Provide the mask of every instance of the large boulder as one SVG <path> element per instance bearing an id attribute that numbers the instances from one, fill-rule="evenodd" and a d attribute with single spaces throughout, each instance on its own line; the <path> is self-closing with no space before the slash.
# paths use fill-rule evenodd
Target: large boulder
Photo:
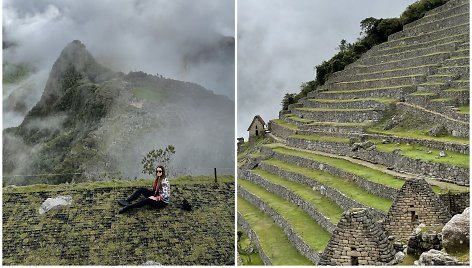
<path id="1" fill-rule="evenodd" d="M 461 263 L 455 258 L 446 253 L 436 250 L 432 249 L 427 252 L 422 253 L 418 261 L 415 261 L 415 265 L 425 266 L 440 265 L 460 265 Z"/>
<path id="2" fill-rule="evenodd" d="M 445 250 L 450 253 L 463 252 L 469 249 L 469 207 L 464 210 L 462 214 L 458 214 L 453 217 L 450 221 L 446 223 L 442 230 L 442 244 Z"/>
<path id="3" fill-rule="evenodd" d="M 70 196 L 57 196 L 59 197 L 51 198 L 47 198 L 43 203 L 39 209 L 39 214 L 43 214 L 47 212 L 52 209 L 56 209 L 65 206 L 71 205 L 72 203 L 72 197 Z"/>

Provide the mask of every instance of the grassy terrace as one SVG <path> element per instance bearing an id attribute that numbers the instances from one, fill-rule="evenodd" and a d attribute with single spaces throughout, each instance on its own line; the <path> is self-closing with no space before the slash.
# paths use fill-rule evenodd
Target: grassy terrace
<path id="1" fill-rule="evenodd" d="M 458 108 L 458 112 L 462 114 L 470 114 L 470 106 L 459 106 L 461 107 L 456 107 Z"/>
<path id="2" fill-rule="evenodd" d="M 328 164 L 348 173 L 354 174 L 376 183 L 388 186 L 392 188 L 399 189 L 403 186 L 404 180 L 397 178 L 393 176 L 374 169 L 369 168 L 362 165 L 353 163 L 349 161 L 343 159 L 333 158 L 313 153 L 309 153 L 304 151 L 295 150 L 280 144 L 273 144 L 269 146 L 276 152 L 283 154 L 297 156 L 316 161 Z"/>
<path id="3" fill-rule="evenodd" d="M 431 92 L 415 92 L 408 95 L 417 96 L 432 96 L 437 95 L 437 93 Z"/>
<path id="4" fill-rule="evenodd" d="M 272 159 L 263 161 L 264 163 L 275 166 L 287 171 L 304 175 L 317 181 L 323 184 L 334 188 L 343 193 L 348 197 L 370 207 L 378 209 L 386 213 L 392 204 L 392 201 L 385 198 L 379 197 L 368 192 L 353 182 L 345 180 L 322 171 L 311 169 L 290 164 L 277 160 Z"/>
<path id="5" fill-rule="evenodd" d="M 286 114 L 285 116 L 293 120 L 303 123 L 310 123 L 314 121 L 312 120 L 301 118 L 294 114 Z"/>
<path id="6" fill-rule="evenodd" d="M 397 60 L 393 60 L 379 63 L 370 65 L 358 65 L 361 67 L 369 67 L 378 66 L 386 64 L 395 63 L 404 61 L 417 58 L 427 57 L 431 56 L 444 54 L 448 54 L 450 52 L 444 51 L 437 51 L 439 52 L 434 52 L 429 54 L 417 56 Z"/>
<path id="7" fill-rule="evenodd" d="M 426 75 L 421 73 L 419 74 L 415 74 L 403 76 L 391 77 L 380 78 L 372 79 L 368 79 L 353 81 L 338 82 L 335 84 L 345 84 L 357 82 L 368 82 L 377 81 L 388 80 L 398 78 L 404 78 L 417 77 L 421 77 Z"/>
<path id="8" fill-rule="evenodd" d="M 310 126 L 312 125 L 315 126 L 347 126 L 345 127 L 351 126 L 356 127 L 354 126 L 362 127 L 366 127 L 370 125 L 371 125 L 371 123 L 365 122 L 360 123 L 344 122 L 313 122 L 315 123 L 306 124 Z"/>
<path id="9" fill-rule="evenodd" d="M 460 34 L 449 36 L 448 36 L 433 40 L 420 43 L 410 44 L 406 44 L 388 47 L 378 50 L 378 52 L 391 50 L 392 49 L 396 49 L 401 47 L 406 49 L 408 47 L 421 45 L 421 48 L 428 47 L 430 47 L 427 45 L 434 44 L 440 44 L 444 45 L 453 43 L 457 43 L 464 42 L 469 39 L 469 37 L 467 33 L 465 34 Z M 457 38 L 457 40 L 453 41 L 445 42 L 442 40 L 446 40 L 451 38 Z M 432 33 L 434 32 L 429 32 Z"/>
<path id="10" fill-rule="evenodd" d="M 396 149 L 400 149 L 403 156 L 414 159 L 420 159 L 424 161 L 439 163 L 467 168 L 469 168 L 469 155 L 459 153 L 451 151 L 445 151 L 446 155 L 445 157 L 439 157 L 440 150 L 435 149 L 420 145 L 395 144 L 393 143 L 382 144 L 382 142 L 378 140 L 372 140 L 376 145 L 376 149 L 383 152 L 392 152 Z"/>
<path id="11" fill-rule="evenodd" d="M 291 135 L 290 138 L 302 139 L 307 140 L 317 141 L 326 142 L 334 142 L 345 143 L 349 143 L 349 139 L 348 138 L 344 138 L 333 136 L 328 136 L 308 135 L 301 135 L 295 134 L 297 135 Z"/>
<path id="12" fill-rule="evenodd" d="M 289 242 L 283 230 L 268 216 L 238 195 L 237 202 L 238 210 L 243 216 L 246 221 L 259 238 L 261 247 L 265 253 L 271 260 L 273 265 L 313 265 L 313 263 L 300 254 Z"/>
<path id="13" fill-rule="evenodd" d="M 383 103 L 391 103 L 399 101 L 397 100 L 399 99 L 387 98 L 370 98 L 350 99 L 342 100 L 332 99 L 334 100 L 328 99 L 318 99 L 312 98 L 308 100 L 311 101 L 325 103 L 344 103 L 351 102 L 370 101 L 375 101 Z"/>
<path id="14" fill-rule="evenodd" d="M 321 94 L 327 94 L 346 93 L 352 93 L 367 92 L 381 90 L 394 90 L 406 87 L 414 86 L 411 84 L 407 85 L 403 85 L 390 87 L 372 88 L 365 89 L 347 90 L 337 90 L 323 91 L 319 93 Z"/>
<path id="15" fill-rule="evenodd" d="M 376 127 L 372 127 L 367 130 L 368 132 L 372 133 L 392 135 L 400 137 L 413 138 L 438 141 L 449 142 L 464 144 L 469 144 L 469 139 L 461 137 L 455 137 L 451 135 L 447 136 L 437 137 L 427 135 L 426 133 L 429 129 L 404 130 L 384 130 L 380 128 Z"/>
<path id="16" fill-rule="evenodd" d="M 275 119 L 271 121 L 278 125 L 282 126 L 286 128 L 294 130 L 298 130 L 298 127 L 296 125 L 288 123 L 280 119 Z"/>
<path id="17" fill-rule="evenodd" d="M 337 204 L 328 198 L 315 191 L 313 191 L 310 187 L 287 180 L 281 177 L 258 168 L 251 170 L 251 171 L 256 174 L 275 184 L 283 186 L 287 188 L 296 194 L 300 197 L 305 201 L 310 204 L 329 219 L 335 225 L 339 220 L 343 211 Z"/>
<path id="18" fill-rule="evenodd" d="M 248 256 L 240 254 L 241 259 L 242 261 L 242 265 L 260 265 L 260 266 L 264 265 L 264 264 L 260 256 L 257 251 L 254 251 L 254 252 L 249 255 L 251 256 Z M 245 249 L 251 244 L 251 240 L 250 239 L 238 225 L 237 230 L 238 232 L 242 231 L 242 234 L 239 241 L 239 245 L 244 249 Z"/>
<path id="19" fill-rule="evenodd" d="M 123 181 L 88 183 L 49 186 L 41 185 L 23 187 L 3 188 L 3 265 L 140 265 L 148 261 L 155 261 L 165 265 L 224 265 L 234 261 L 234 178 L 225 177 L 231 183 L 223 183 L 223 176 L 218 178 L 220 183 L 214 184 L 211 177 L 204 178 L 184 177 L 170 181 L 172 194 L 170 203 L 165 209 L 157 210 L 147 207 L 132 210 L 124 214 L 118 214 L 119 206 L 116 201 L 130 195 L 139 186 L 152 186 L 152 180 L 142 181 Z M 38 209 L 46 198 L 69 194 L 72 198 L 72 205 L 40 215 Z M 185 197 L 193 206 L 193 211 L 184 211 L 177 207 Z"/>
<path id="20" fill-rule="evenodd" d="M 325 230 L 308 214 L 303 210 L 294 204 L 287 201 L 278 195 L 274 194 L 255 184 L 243 179 L 238 179 L 238 185 L 260 198 L 265 203 L 273 209 L 288 222 L 293 229 L 306 244 L 317 251 L 323 251 L 327 244 L 331 236 L 330 233 Z"/>
<path id="21" fill-rule="evenodd" d="M 296 110 L 306 111 L 311 112 L 353 112 L 368 111 L 372 111 L 377 110 L 372 108 L 354 109 L 341 109 L 323 108 L 296 108 Z"/>

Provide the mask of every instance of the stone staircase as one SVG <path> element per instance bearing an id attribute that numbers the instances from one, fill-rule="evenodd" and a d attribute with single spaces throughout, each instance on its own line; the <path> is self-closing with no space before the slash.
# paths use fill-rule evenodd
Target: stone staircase
<path id="1" fill-rule="evenodd" d="M 269 121 L 271 142 L 258 148 L 257 158 L 240 159 L 238 174 L 238 198 L 250 203 L 280 227 L 293 250 L 297 250 L 303 257 L 290 256 L 276 263 L 289 266 L 302 258 L 316 264 L 341 265 L 359 259 L 359 264 L 386 264 L 393 256 L 379 225 L 392 220 L 386 217 L 406 183 L 418 178 L 425 181 L 425 191 L 433 192 L 452 216 L 469 205 L 469 186 L 470 182 L 468 130 L 469 78 L 469 6 L 466 0 L 452 0 L 442 6 L 428 12 L 425 17 L 405 26 L 404 30 L 390 36 L 387 42 L 374 47 L 355 62 L 333 75 L 325 84 L 279 114 L 279 118 Z M 435 137 L 417 133 L 396 131 L 375 131 L 377 125 L 388 119 L 393 119 L 399 111 L 412 113 L 422 122 L 432 121 L 445 127 L 450 134 L 445 137 Z M 383 251 L 376 260 L 368 260 L 362 250 L 362 237 L 350 240 L 339 233 L 356 232 L 347 228 L 346 221 L 357 221 L 355 217 L 363 217 L 358 222 L 376 225 L 374 232 L 381 237 Z M 308 235 L 290 224 L 301 219 L 318 223 Z M 248 209 L 238 207 L 238 220 L 247 223 L 246 218 L 252 219 L 253 215 Z M 246 224 L 245 232 L 264 229 L 254 219 L 251 224 Z M 270 209 L 282 205 L 293 204 L 286 212 L 274 214 Z M 271 238 L 261 230 L 256 237 L 261 244 Z M 259 247 L 259 252 L 266 257 L 273 253 L 273 249 Z M 346 254 L 336 241 L 352 245 Z M 265 199 L 265 191 L 280 198 Z M 312 241 L 313 237 L 324 242 L 314 245 Z M 331 237 L 329 244 L 325 237 Z"/>

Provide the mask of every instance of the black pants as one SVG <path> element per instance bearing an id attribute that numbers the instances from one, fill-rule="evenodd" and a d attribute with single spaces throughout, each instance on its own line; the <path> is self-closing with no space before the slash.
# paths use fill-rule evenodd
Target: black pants
<path id="1" fill-rule="evenodd" d="M 125 200 L 130 203 L 138 198 L 139 198 L 142 194 L 145 198 L 135 203 L 131 204 L 128 206 L 124 207 L 124 210 L 129 210 L 129 209 L 142 207 L 146 205 L 148 205 L 154 208 L 163 208 L 167 206 L 167 203 L 166 203 L 162 201 L 157 201 L 149 199 L 148 197 L 153 195 L 155 193 L 154 192 L 150 190 L 143 187 L 142 187 L 140 188 L 139 188 L 129 197 Z"/>

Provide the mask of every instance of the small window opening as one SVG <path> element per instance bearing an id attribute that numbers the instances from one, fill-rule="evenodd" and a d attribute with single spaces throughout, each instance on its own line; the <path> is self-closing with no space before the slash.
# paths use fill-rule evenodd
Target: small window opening
<path id="1" fill-rule="evenodd" d="M 411 211 L 411 222 L 413 223 L 417 221 L 418 220 L 418 216 L 415 211 Z"/>
<path id="2" fill-rule="evenodd" d="M 357 266 L 359 265 L 358 258 L 357 256 L 351 256 L 351 265 L 353 266 Z"/>

